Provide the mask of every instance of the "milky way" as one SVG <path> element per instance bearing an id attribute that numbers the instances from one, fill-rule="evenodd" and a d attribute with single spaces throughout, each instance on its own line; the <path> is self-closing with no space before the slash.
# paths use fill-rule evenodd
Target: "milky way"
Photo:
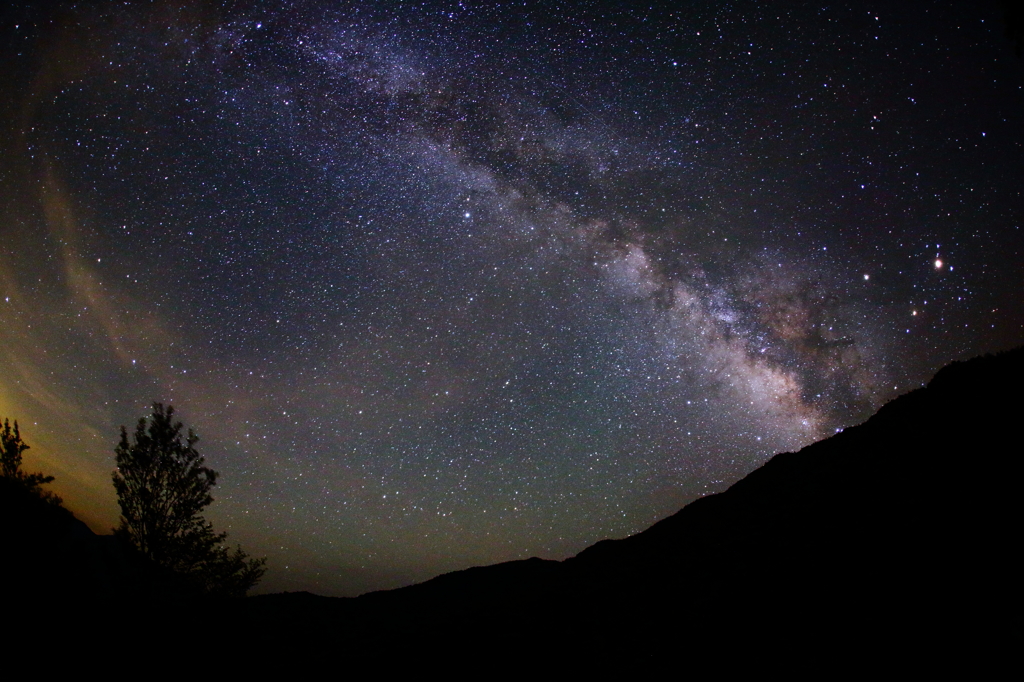
<path id="1" fill-rule="evenodd" d="M 1024 341 L 1022 234 L 1024 70 L 995 13 L 965 8 L 740 3 L 626 11 L 602 6 L 324 3 L 47 4 L 8 9 L 3 19 L 2 243 L 0 415 L 20 420 L 28 465 L 58 476 L 53 488 L 99 532 L 117 523 L 110 476 L 118 425 L 134 423 L 154 401 L 173 403 L 222 479 L 209 518 L 252 554 L 271 558 L 262 590 L 300 589 L 342 595 L 424 579 L 443 571 L 535 555 L 561 559 L 600 539 L 635 533 L 699 496 L 722 489 L 778 452 L 801 447 L 867 417 L 886 400 L 916 387 L 949 361 Z"/>

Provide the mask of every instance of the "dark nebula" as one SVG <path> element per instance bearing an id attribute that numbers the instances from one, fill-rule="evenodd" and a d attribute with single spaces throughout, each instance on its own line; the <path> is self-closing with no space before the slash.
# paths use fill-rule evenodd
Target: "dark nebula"
<path id="1" fill-rule="evenodd" d="M 271 559 L 262 589 L 346 595 L 425 579 L 444 571 L 532 556 L 564 558 L 603 538 L 634 534 L 701 495 L 720 490 L 779 452 L 798 448 L 856 422 L 951 361 L 1024 343 L 1024 163 L 1024 63 L 1006 37 L 998 7 L 897 4 L 707 3 L 628 9 L 628 4 L 470 3 L 99 3 L 18 3 L 3 12 L 0 154 L 0 415 L 18 419 L 31 448 L 25 463 L 57 476 L 54 489 L 99 532 L 115 526 L 117 511 L 110 476 L 119 424 L 132 424 L 155 401 L 174 404 L 221 478 L 210 519 L 252 554 Z"/>

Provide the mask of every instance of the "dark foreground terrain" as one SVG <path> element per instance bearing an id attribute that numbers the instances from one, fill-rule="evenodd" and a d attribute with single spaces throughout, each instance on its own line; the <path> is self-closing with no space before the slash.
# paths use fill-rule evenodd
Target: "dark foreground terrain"
<path id="1" fill-rule="evenodd" d="M 388 665 L 432 662 L 458 667 L 474 661 L 501 667 L 557 663 L 571 667 L 621 666 L 644 661 L 671 662 L 681 669 L 771 665 L 813 669 L 823 661 L 835 669 L 891 661 L 914 669 L 964 665 L 974 669 L 1015 658 L 1022 650 L 1022 476 L 1024 408 L 1024 349 L 947 366 L 926 386 L 889 403 L 869 420 L 797 452 L 780 454 L 723 493 L 700 499 L 641 533 L 623 540 L 605 540 L 562 562 L 532 559 L 450 573 L 414 586 L 337 600 L 304 593 L 268 595 L 219 604 L 196 604 L 174 594 L 167 581 L 127 559 L 111 537 L 94 536 L 68 513 L 40 508 L 29 514 L 7 491 L 0 495 L 5 541 L 15 559 L 4 567 L 22 587 L 21 595 L 42 595 L 45 608 L 63 612 L 76 637 L 132 641 L 142 650 L 161 641 L 148 633 L 173 631 L 200 613 L 199 636 L 222 656 L 238 660 L 330 660 Z"/>

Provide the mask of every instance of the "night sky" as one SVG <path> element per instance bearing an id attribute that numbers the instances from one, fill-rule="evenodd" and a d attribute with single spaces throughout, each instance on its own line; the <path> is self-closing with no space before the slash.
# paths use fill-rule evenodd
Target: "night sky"
<path id="1" fill-rule="evenodd" d="M 97 532 L 109 532 L 119 514 L 110 480 L 119 425 L 132 426 L 154 401 L 173 404 L 221 478 L 206 516 L 251 554 L 270 558 L 260 591 L 301 590 L 339 596 L 397 586 L 455 569 L 532 556 L 563 559 L 597 540 L 636 533 L 701 495 L 721 490 L 780 451 L 795 449 L 859 422 L 951 361 L 1024 343 L 1024 61 L 1015 55 L 996 3 L 676 3 L 637 10 L 603 5 L 323 2 L 123 3 L 21 4 L 0 16 L 0 417 L 17 418 L 29 445 L 25 467 L 57 476 L 52 488 Z"/>

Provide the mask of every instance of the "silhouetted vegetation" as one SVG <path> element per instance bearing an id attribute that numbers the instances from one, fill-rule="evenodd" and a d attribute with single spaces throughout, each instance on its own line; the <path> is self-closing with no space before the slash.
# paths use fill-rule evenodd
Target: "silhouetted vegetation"
<path id="1" fill-rule="evenodd" d="M 54 476 L 47 476 L 40 473 L 28 474 L 21 469 L 22 453 L 31 448 L 22 440 L 17 420 L 12 427 L 8 419 L 5 419 L 0 434 L 0 477 L 52 504 L 59 506 L 62 502 L 61 498 L 50 491 L 43 490 L 41 486 L 54 480 Z"/>
<path id="2" fill-rule="evenodd" d="M 22 468 L 22 455 L 30 446 L 24 442 L 18 423 L 4 420 L 0 433 L 0 583 L 5 587 L 0 596 L 6 628 L 31 630 L 27 625 L 33 618 L 44 619 L 53 608 L 65 608 L 85 602 L 98 603 L 108 595 L 92 574 L 95 547 L 89 546 L 89 539 L 95 536 L 63 506 L 60 497 L 40 487 L 53 481 L 55 477 L 37 473 L 26 473 Z M 39 637 L 35 631 L 29 636 L 18 640 L 17 648 L 21 651 L 24 640 Z"/>
<path id="3" fill-rule="evenodd" d="M 118 642 L 138 653 L 154 654 L 162 649 L 162 642 L 193 625 L 199 607 L 208 618 L 229 608 L 233 601 L 209 598 L 242 596 L 264 574 L 264 562 L 221 546 L 226 534 L 216 534 L 198 513 L 210 503 L 209 489 L 217 478 L 195 451 L 196 436 L 180 437 L 181 425 L 170 421 L 174 410 L 157 407 L 140 440 L 128 441 L 124 431 L 118 449 L 122 483 L 126 500 L 136 497 L 136 506 L 147 518 L 146 552 L 137 546 L 129 523 L 115 535 L 97 535 L 63 506 L 61 499 L 40 487 L 54 480 L 52 476 L 22 471 L 22 455 L 28 448 L 18 424 L 4 420 L 0 435 L 0 579 L 6 590 L 0 595 L 7 624 L 49 633 L 52 613 L 79 614 L 88 619 L 89 627 L 77 633 L 75 641 L 83 647 L 99 645 L 116 630 Z M 169 518 L 154 515 L 162 508 Z"/>
<path id="4" fill-rule="evenodd" d="M 199 438 L 189 429 L 184 439 L 181 432 L 183 424 L 173 420 L 174 407 L 156 403 L 150 417 L 140 419 L 130 442 L 126 428 L 122 427 L 120 441 L 115 451 L 117 468 L 113 474 L 113 481 L 121 511 L 121 524 L 115 532 L 149 560 L 179 576 L 202 594 L 227 597 L 242 596 L 259 581 L 265 571 L 265 559 L 251 559 L 239 546 L 232 552 L 223 544 L 227 533 L 216 533 L 201 513 L 213 500 L 210 490 L 215 485 L 218 473 L 204 465 L 204 459 L 194 447 Z"/>

